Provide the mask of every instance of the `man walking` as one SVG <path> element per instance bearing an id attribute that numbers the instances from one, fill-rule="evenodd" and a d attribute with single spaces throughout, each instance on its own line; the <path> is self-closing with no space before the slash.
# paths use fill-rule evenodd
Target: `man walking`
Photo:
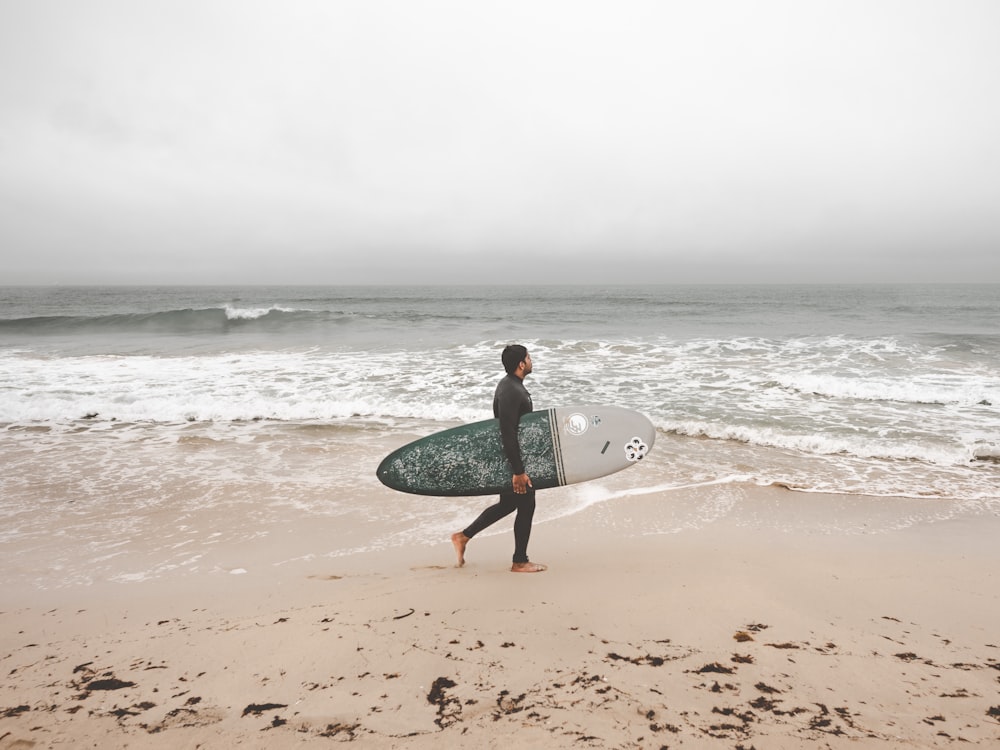
<path id="1" fill-rule="evenodd" d="M 484 510 L 469 527 L 452 535 L 452 541 L 456 551 L 459 567 L 464 565 L 464 551 L 472 537 L 516 510 L 514 525 L 515 547 L 511 572 L 543 572 L 547 566 L 528 561 L 527 549 L 535 506 L 535 492 L 523 463 L 518 436 L 518 427 L 521 416 L 534 410 L 530 395 L 523 384 L 524 378 L 533 371 L 531 357 L 524 346 L 515 344 L 506 346 L 501 357 L 507 375 L 497 384 L 493 405 L 494 416 L 499 420 L 502 448 L 512 473 L 511 485 L 500 492 L 499 502 Z"/>

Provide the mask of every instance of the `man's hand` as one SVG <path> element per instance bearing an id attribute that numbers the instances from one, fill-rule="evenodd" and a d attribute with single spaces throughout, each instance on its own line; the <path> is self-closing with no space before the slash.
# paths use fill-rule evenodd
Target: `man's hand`
<path id="1" fill-rule="evenodd" d="M 512 481 L 514 492 L 517 494 L 526 494 L 527 488 L 533 486 L 527 473 L 516 475 L 514 475 Z"/>

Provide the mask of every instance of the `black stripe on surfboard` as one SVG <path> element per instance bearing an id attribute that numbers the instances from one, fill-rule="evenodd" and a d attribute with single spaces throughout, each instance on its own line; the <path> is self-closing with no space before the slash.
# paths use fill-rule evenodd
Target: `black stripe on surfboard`
<path id="1" fill-rule="evenodd" d="M 556 471 L 558 486 L 564 486 L 566 483 L 565 471 L 561 446 L 561 442 L 556 415 L 556 410 L 553 408 L 548 410 L 548 416 L 553 448 L 553 454 Z"/>

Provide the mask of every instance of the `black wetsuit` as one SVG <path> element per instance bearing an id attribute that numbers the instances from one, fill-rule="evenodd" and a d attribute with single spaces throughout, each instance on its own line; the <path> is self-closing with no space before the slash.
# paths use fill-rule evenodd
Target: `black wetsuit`
<path id="1" fill-rule="evenodd" d="M 533 410 L 530 394 L 516 375 L 508 374 L 497 385 L 493 405 L 494 416 L 499 420 L 502 446 L 513 476 L 525 473 L 517 434 L 520 417 Z M 527 549 L 535 506 L 535 490 L 529 486 L 523 495 L 515 494 L 512 484 L 501 491 L 498 503 L 486 509 L 463 533 L 470 538 L 516 510 L 514 526 L 515 548 L 513 559 L 514 564 L 528 562 Z"/>

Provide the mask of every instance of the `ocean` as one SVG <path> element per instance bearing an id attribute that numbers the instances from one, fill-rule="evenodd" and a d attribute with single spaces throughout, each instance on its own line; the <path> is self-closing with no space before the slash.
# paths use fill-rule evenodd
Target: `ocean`
<path id="1" fill-rule="evenodd" d="M 322 560 L 404 544 L 438 544 L 485 505 L 485 499 L 434 499 L 397 494 L 379 485 L 374 469 L 385 454 L 409 440 L 459 423 L 488 418 L 504 344 L 522 342 L 533 353 L 534 373 L 525 381 L 537 408 L 578 403 L 614 403 L 644 412 L 657 427 L 657 445 L 643 464 L 600 481 L 540 494 L 536 523 L 547 523 L 596 505 L 645 494 L 704 487 L 704 502 L 664 510 L 663 523 L 622 533 L 663 534 L 710 522 L 739 503 L 739 487 L 776 485 L 801 493 L 829 493 L 877 505 L 880 498 L 905 498 L 913 507 L 912 522 L 952 517 L 956 513 L 1000 513 L 1000 285 L 792 286 L 592 286 L 495 287 L 0 287 L 0 549 L 5 565 L 0 581 L 44 588 L 211 573 L 244 574 L 256 565 L 279 566 L 294 560 Z M 301 537 L 302 520 L 315 532 Z"/>

